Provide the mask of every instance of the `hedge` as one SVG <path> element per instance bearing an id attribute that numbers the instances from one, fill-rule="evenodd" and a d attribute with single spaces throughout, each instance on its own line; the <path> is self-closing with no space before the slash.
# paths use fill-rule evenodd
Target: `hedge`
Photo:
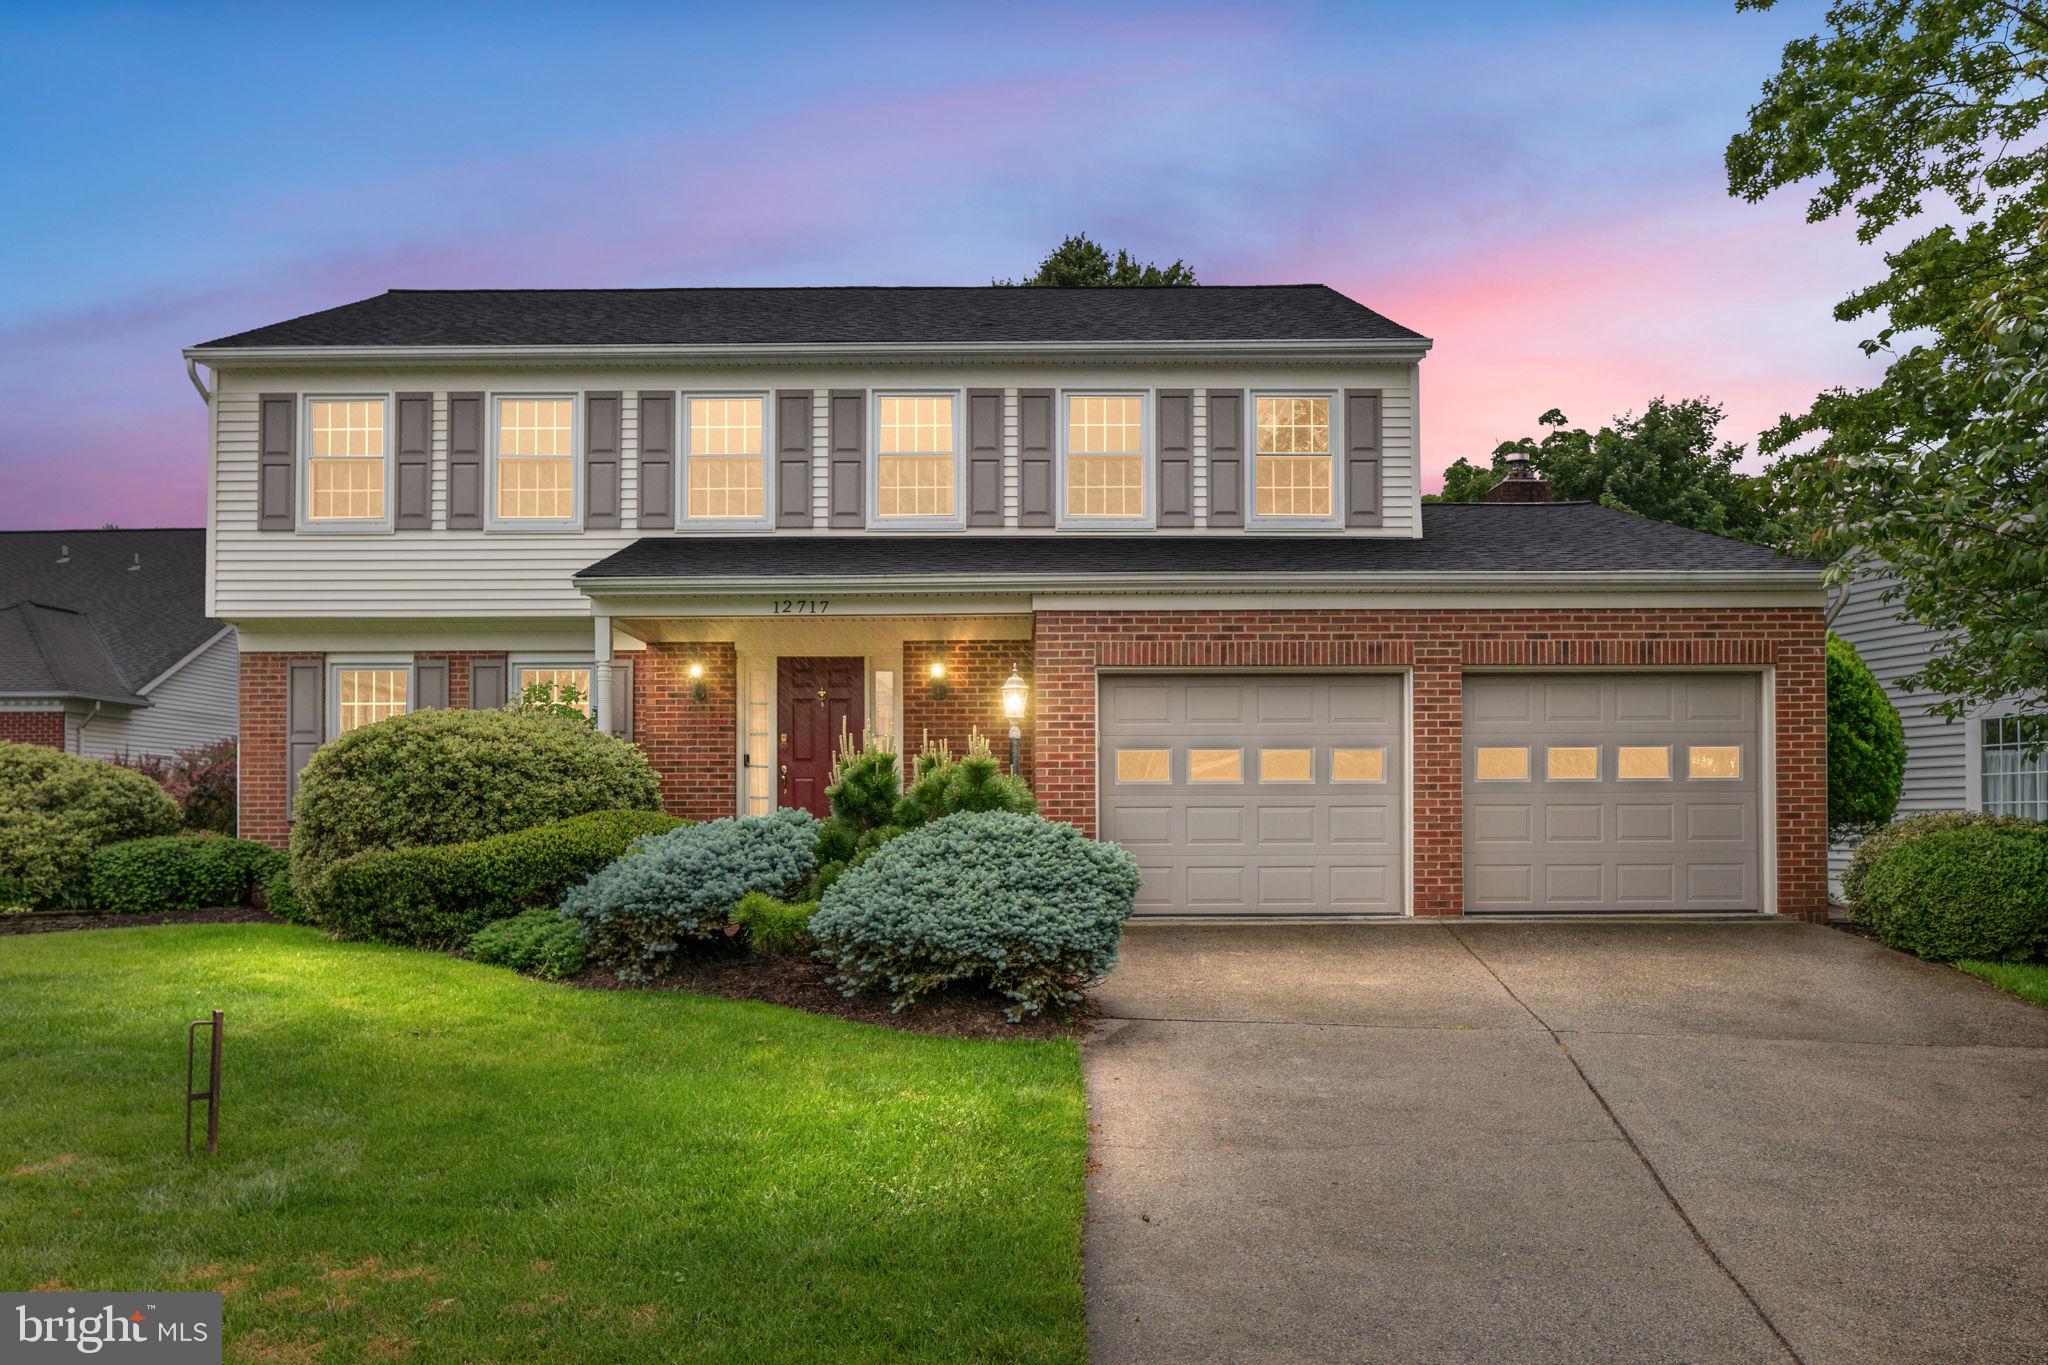
<path id="1" fill-rule="evenodd" d="M 119 841 L 170 834 L 179 828 L 183 815 L 176 802 L 148 777 L 116 765 L 43 747 L 0 741 L 0 904 L 39 906 L 83 903 L 89 859 L 93 849 Z"/>
<path id="2" fill-rule="evenodd" d="M 542 906 L 487 925 L 469 938 L 468 951 L 478 962 L 509 967 L 547 980 L 559 980 L 581 971 L 585 958 L 583 927 L 553 909 Z"/>
<path id="3" fill-rule="evenodd" d="M 102 846 L 90 855 L 87 874 L 88 902 L 93 908 L 113 913 L 150 913 L 167 910 L 246 905 L 253 900 L 256 889 L 288 863 L 282 852 L 253 841 L 217 836 L 158 836 Z"/>
<path id="4" fill-rule="evenodd" d="M 1869 922 L 1887 944 L 1935 960 L 2029 961 L 2048 955 L 2048 824 L 2026 821 L 2017 823 L 1958 825 L 1922 833 L 1891 846 L 1866 870 L 1862 887 Z"/>
<path id="5" fill-rule="evenodd" d="M 295 884 L 306 918 L 345 937 L 434 946 L 458 946 L 488 923 L 536 906 L 554 907 L 571 888 L 621 857 L 638 839 L 674 830 L 684 822 L 658 812 L 622 810 L 593 813 L 467 843 L 360 853 L 311 883 L 300 877 Z"/>
<path id="6" fill-rule="evenodd" d="M 1935 811 L 1911 815 L 1871 832 L 1856 847 L 1842 877 L 1843 894 L 1854 919 L 1867 920 L 1863 883 L 1868 870 L 1890 850 L 1921 835 L 1953 828 L 1981 825 L 1998 826 L 2024 826 L 2034 823 L 2019 817 L 1976 811 Z"/>

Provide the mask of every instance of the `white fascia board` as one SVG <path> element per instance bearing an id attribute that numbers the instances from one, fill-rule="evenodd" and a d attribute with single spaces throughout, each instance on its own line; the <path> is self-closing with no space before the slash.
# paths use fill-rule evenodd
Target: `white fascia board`
<path id="1" fill-rule="evenodd" d="M 669 365 L 692 362 L 712 364 L 856 364 L 877 361 L 1001 360 L 1014 358 L 1144 363 L 1162 360 L 1277 360 L 1396 363 L 1420 361 L 1433 345 L 1431 338 L 1416 340 L 1333 339 L 1111 342 L 922 342 L 861 344 L 825 343 L 755 345 L 421 346 L 311 346 L 188 348 L 181 355 L 219 370 L 245 366 L 429 363 L 449 365 L 538 364 Z"/>

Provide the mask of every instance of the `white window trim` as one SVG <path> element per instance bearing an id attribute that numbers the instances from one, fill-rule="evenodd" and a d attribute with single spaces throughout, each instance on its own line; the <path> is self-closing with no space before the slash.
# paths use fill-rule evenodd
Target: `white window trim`
<path id="1" fill-rule="evenodd" d="M 1975 812 L 1986 811 L 1984 793 L 1984 751 L 1983 722 L 2018 717 L 2028 715 L 2015 700 L 2005 699 L 1984 706 L 1962 722 L 1967 726 L 1964 736 L 1965 760 L 1965 787 L 1963 809 Z"/>
<path id="2" fill-rule="evenodd" d="M 1093 530 L 1155 529 L 1157 502 L 1154 419 L 1157 397 L 1155 388 L 1093 388 L 1056 389 L 1057 417 L 1055 526 L 1062 529 Z M 1137 518 L 1074 515 L 1068 512 L 1069 416 L 1069 399 L 1076 397 L 1137 397 L 1140 402 L 1140 436 L 1138 456 L 1140 460 L 1144 510 Z"/>
<path id="3" fill-rule="evenodd" d="M 295 530 L 301 534 L 320 535 L 386 534 L 395 532 L 395 392 L 358 392 L 310 392 L 299 395 L 297 446 L 294 473 Z M 380 518 L 314 519 L 310 516 L 313 404 L 323 402 L 361 402 L 380 401 L 384 407 L 383 444 L 384 512 Z"/>
<path id="4" fill-rule="evenodd" d="M 486 392 L 485 511 L 484 527 L 487 531 L 556 533 L 583 529 L 585 472 L 584 427 L 585 396 L 582 390 L 506 390 Z M 565 518 L 529 519 L 498 516 L 500 413 L 502 402 L 521 400 L 567 400 L 570 405 L 570 423 L 572 516 Z"/>
<path id="5" fill-rule="evenodd" d="M 1298 387 L 1253 389 L 1248 392 L 1244 431 L 1246 457 L 1241 496 L 1246 528 L 1265 530 L 1323 530 L 1343 528 L 1346 500 L 1342 393 L 1338 390 Z M 1328 399 L 1330 412 L 1329 457 L 1332 466 L 1331 515 L 1322 518 L 1261 515 L 1257 512 L 1258 404 L 1261 398 L 1301 398 Z"/>
<path id="6" fill-rule="evenodd" d="M 951 388 L 882 387 L 866 389 L 868 450 L 872 452 L 865 472 L 867 529 L 911 531 L 946 531 L 966 528 L 966 454 L 963 448 L 965 389 Z M 882 459 L 880 402 L 883 397 L 946 397 L 952 400 L 953 430 L 952 454 L 955 489 L 955 511 L 951 517 L 916 517 L 884 516 L 879 513 L 879 470 Z"/>
<path id="7" fill-rule="evenodd" d="M 681 466 L 673 480 L 678 504 L 673 510 L 675 526 L 681 530 L 702 531 L 771 530 L 775 523 L 776 471 L 774 465 L 776 442 L 773 395 L 766 390 L 684 390 L 679 393 L 679 438 L 676 443 Z M 763 514 L 758 518 L 693 518 L 688 515 L 690 456 L 690 403 L 700 399 L 752 399 L 760 402 L 762 412 L 760 461 L 763 478 Z"/>
<path id="8" fill-rule="evenodd" d="M 339 674 L 344 671 L 372 669 L 404 669 L 407 674 L 406 714 L 418 709 L 419 692 L 416 656 L 409 654 L 382 654 L 373 655 L 329 656 L 324 684 L 325 698 L 325 739 L 331 741 L 340 737 L 339 713 L 340 704 Z"/>
<path id="9" fill-rule="evenodd" d="M 524 692 L 523 673 L 528 670 L 539 669 L 588 669 L 591 676 L 591 690 L 593 695 L 597 686 L 596 662 L 593 656 L 541 655 L 522 655 L 514 654 L 507 657 L 507 705 L 516 705 L 522 701 Z M 585 697 L 586 706 L 592 699 Z"/>

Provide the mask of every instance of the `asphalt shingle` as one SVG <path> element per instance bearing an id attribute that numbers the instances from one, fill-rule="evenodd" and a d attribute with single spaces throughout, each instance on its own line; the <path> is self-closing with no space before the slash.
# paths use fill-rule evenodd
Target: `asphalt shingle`
<path id="1" fill-rule="evenodd" d="M 0 692 L 50 692 L 104 697 L 134 692 L 219 632 L 222 623 L 205 616 L 205 531 L 198 528 L 0 532 Z"/>

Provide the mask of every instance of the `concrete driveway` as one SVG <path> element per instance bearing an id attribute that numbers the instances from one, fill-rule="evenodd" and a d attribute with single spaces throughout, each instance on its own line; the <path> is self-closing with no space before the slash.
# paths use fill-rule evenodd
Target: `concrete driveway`
<path id="1" fill-rule="evenodd" d="M 1097 1361 L 2011 1361 L 2048 1359 L 2048 1013 L 1958 974 L 1816 925 L 1764 923 L 1134 926 L 1121 967 L 1096 993 L 1107 1018 L 1084 1049 L 1093 1135 L 1086 1256 L 1089 1333 Z"/>

